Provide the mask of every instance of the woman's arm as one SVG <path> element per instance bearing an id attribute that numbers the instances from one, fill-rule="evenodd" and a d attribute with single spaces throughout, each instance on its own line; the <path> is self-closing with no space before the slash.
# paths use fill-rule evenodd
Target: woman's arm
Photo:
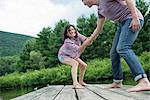
<path id="1" fill-rule="evenodd" d="M 79 33 L 77 33 L 80 41 L 83 42 L 85 41 L 87 37 L 83 35 L 78 32 Z"/>
<path id="2" fill-rule="evenodd" d="M 140 24 L 139 20 L 137 16 L 137 13 L 135 4 L 134 0 L 125 0 L 130 11 L 131 11 L 132 19 L 130 26 L 131 28 L 132 26 L 132 29 L 134 32 L 140 28 Z"/>
<path id="3" fill-rule="evenodd" d="M 86 39 L 82 44 L 80 47 L 80 52 L 83 53 L 86 47 L 90 44 L 91 44 L 92 41 L 88 38 L 86 38 Z"/>

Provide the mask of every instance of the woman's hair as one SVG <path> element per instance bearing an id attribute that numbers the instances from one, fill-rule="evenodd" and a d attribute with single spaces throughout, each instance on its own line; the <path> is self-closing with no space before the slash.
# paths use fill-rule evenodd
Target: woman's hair
<path id="1" fill-rule="evenodd" d="M 74 25 L 68 25 L 65 27 L 64 34 L 64 40 L 71 37 L 67 36 L 67 33 L 70 27 L 73 27 L 75 30 L 75 34 L 76 32 L 75 38 L 77 38 L 77 31 Z"/>

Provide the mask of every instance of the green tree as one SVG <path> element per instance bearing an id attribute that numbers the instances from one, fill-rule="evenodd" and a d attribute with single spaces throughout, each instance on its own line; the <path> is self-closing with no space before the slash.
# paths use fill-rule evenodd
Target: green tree
<path id="1" fill-rule="evenodd" d="M 52 67 L 53 67 L 58 63 L 57 54 L 60 47 L 63 42 L 63 34 L 62 34 L 64 30 L 64 27 L 69 24 L 69 22 L 65 20 L 61 20 L 57 23 L 56 24 L 54 30 L 53 29 L 49 27 L 47 28 L 43 28 L 43 30 L 38 34 L 38 38 L 36 40 L 38 47 L 37 49 L 41 52 L 43 58 L 44 57 L 45 59 L 45 68 Z"/>
<path id="2" fill-rule="evenodd" d="M 36 50 L 37 46 L 36 43 L 36 39 L 31 39 L 27 41 L 23 50 L 20 55 L 20 60 L 18 62 L 18 66 L 17 70 L 24 72 L 28 71 L 27 70 L 27 69 L 31 69 L 30 64 L 30 52 L 34 50 Z"/>
<path id="3" fill-rule="evenodd" d="M 0 76 L 11 73 L 15 71 L 16 71 L 17 67 L 17 62 L 19 61 L 19 57 L 17 56 L 7 56 L 5 57 L 0 57 Z"/>
<path id="4" fill-rule="evenodd" d="M 53 30 L 51 27 L 43 28 L 43 30 L 39 33 L 37 38 L 33 40 L 28 41 L 22 53 L 21 53 L 19 65 L 20 71 L 26 71 L 27 69 L 45 68 L 51 67 L 55 67 L 58 62 L 57 56 L 59 48 L 63 43 L 63 33 L 65 26 L 69 24 L 69 22 L 65 20 L 60 20 L 55 26 Z M 101 57 L 99 58 L 109 57 L 109 53 L 112 43 L 115 32 L 117 28 L 116 26 L 117 26 L 113 21 L 107 20 L 104 26 L 104 31 L 99 36 L 93 43 L 91 46 L 87 47 L 85 51 L 82 56 L 83 59 L 86 60 L 92 58 L 90 59 Z M 148 8 L 149 6 L 144 1 L 140 0 L 137 1 L 137 6 L 141 11 L 144 16 L 145 20 L 145 23 L 141 31 L 140 32 L 138 37 L 133 47 L 133 48 L 136 52 L 136 54 L 140 54 L 144 51 L 150 51 L 150 20 L 149 15 L 150 17 L 150 12 L 148 12 Z M 77 29 L 79 32 L 80 33 L 88 37 L 91 35 L 96 27 L 97 16 L 95 14 L 91 14 L 90 17 L 88 17 L 82 16 L 77 19 Z M 37 58 L 36 57 L 42 62 L 40 66 L 40 64 L 37 64 L 35 68 L 30 66 L 36 62 L 37 61 L 33 61 L 33 58 Z"/>
<path id="5" fill-rule="evenodd" d="M 108 56 L 112 41 L 115 31 L 116 27 L 116 23 L 115 25 L 112 21 L 106 21 L 105 25 L 104 30 L 96 40 L 96 42 L 95 40 L 91 46 L 86 48 L 85 52 L 83 53 L 82 58 L 86 60 L 90 58 L 91 58 L 91 59 L 100 57 L 101 58 L 108 57 Z M 96 15 L 92 14 L 91 15 L 89 18 L 85 18 L 84 16 L 79 17 L 77 21 L 77 26 L 78 30 L 80 33 L 85 35 L 86 36 L 90 36 L 90 33 L 91 35 L 96 27 L 96 23 L 97 19 Z"/>
<path id="6" fill-rule="evenodd" d="M 44 59 L 46 58 L 43 58 L 41 53 L 38 51 L 31 51 L 30 54 L 30 59 L 29 59 L 31 63 L 30 64 L 31 69 L 34 70 L 38 70 L 42 68 L 44 68 Z"/>
<path id="7" fill-rule="evenodd" d="M 51 50 L 49 56 L 50 67 L 54 67 L 59 61 L 58 60 L 58 56 L 57 58 L 59 48 L 60 48 L 63 43 L 63 38 L 64 40 L 63 36 L 64 28 L 70 23 L 68 21 L 64 20 L 60 20 L 55 26 L 53 33 L 51 34 L 50 35 L 48 42 L 49 45 L 48 45 Z"/>
<path id="8" fill-rule="evenodd" d="M 142 0 L 137 0 L 137 7 L 141 12 L 144 16 L 144 24 L 141 30 L 135 43 L 133 47 L 133 49 L 134 49 L 136 54 L 140 55 L 143 51 L 150 51 L 150 16 L 149 18 L 150 14 L 149 9 L 150 7 L 147 2 L 146 2 Z"/>

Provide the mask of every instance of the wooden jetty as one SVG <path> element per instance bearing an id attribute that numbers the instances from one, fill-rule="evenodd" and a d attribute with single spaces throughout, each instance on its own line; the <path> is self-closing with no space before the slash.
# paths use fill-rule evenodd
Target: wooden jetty
<path id="1" fill-rule="evenodd" d="M 84 89 L 72 89 L 72 86 L 70 85 L 54 85 L 45 87 L 32 92 L 12 99 L 13 100 L 150 100 L 150 91 L 134 92 L 129 92 L 125 91 L 131 86 L 123 86 L 122 88 L 106 89 L 109 86 L 105 84 L 90 84 Z"/>

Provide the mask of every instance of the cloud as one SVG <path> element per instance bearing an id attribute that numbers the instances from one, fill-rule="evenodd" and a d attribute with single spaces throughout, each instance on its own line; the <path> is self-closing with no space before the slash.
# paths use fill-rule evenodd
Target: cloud
<path id="1" fill-rule="evenodd" d="M 76 23 L 77 18 L 78 18 L 83 15 L 88 16 L 93 13 L 97 14 L 95 13 L 97 13 L 97 8 L 95 7 L 89 8 L 86 6 L 84 6 L 82 2 L 81 1 L 81 0 L 78 2 L 76 2 L 69 5 L 67 9 L 69 10 L 67 10 L 68 14 L 66 17 L 66 19 L 70 20 L 70 22 L 75 23 Z"/>
<path id="2" fill-rule="evenodd" d="M 49 27 L 54 27 L 57 22 L 61 19 L 65 19 L 69 21 L 70 23 L 75 24 L 78 17 L 84 14 L 87 16 L 92 13 L 96 13 L 95 10 L 96 12 L 95 8 L 90 9 L 83 5 L 84 4 L 80 1 L 82 0 L 1 0 L 0 3 L 0 29 L 3 31 L 13 32 L 17 33 L 24 34 L 32 36 L 36 36 L 42 29 L 44 27 L 51 26 Z"/>
<path id="3" fill-rule="evenodd" d="M 78 2 L 80 0 L 48 0 L 51 2 L 55 4 L 65 5 L 76 1 Z"/>
<path id="4" fill-rule="evenodd" d="M 53 27 L 60 19 L 64 19 L 68 20 L 71 24 L 76 24 L 77 18 L 78 18 L 83 15 L 88 16 L 93 13 L 97 14 L 95 13 L 97 13 L 96 7 L 89 8 L 85 6 L 84 5 L 81 1 L 82 0 L 72 0 L 68 5 L 60 4 L 62 5 L 57 5 L 56 8 L 61 10 L 56 10 L 54 15 L 56 15 L 52 21 L 53 21 L 50 25 Z M 66 0 L 69 1 L 71 0 Z"/>
<path id="5" fill-rule="evenodd" d="M 3 10 L 0 11 L 1 15 L 0 16 L 0 20 L 1 24 L 0 25 L 1 29 L 8 31 L 21 33 L 29 35 L 34 35 L 41 30 L 44 25 L 48 25 L 50 22 L 47 21 L 50 19 L 50 12 L 52 12 L 50 8 L 51 8 L 51 6 L 49 2 L 44 0 L 38 0 L 38 3 L 37 0 L 15 0 L 11 1 L 9 0 L 5 0 L 5 2 L 3 2 Z"/>

